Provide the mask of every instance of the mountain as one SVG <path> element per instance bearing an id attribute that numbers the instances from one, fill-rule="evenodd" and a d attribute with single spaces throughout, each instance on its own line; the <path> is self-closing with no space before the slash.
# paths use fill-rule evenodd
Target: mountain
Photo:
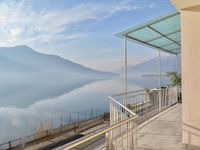
<path id="1" fill-rule="evenodd" d="M 4 106 L 27 107 L 38 101 L 46 99 L 53 98 L 60 96 L 74 90 L 98 80 L 107 79 L 115 76 L 116 74 L 108 72 L 104 72 L 95 70 L 62 58 L 58 56 L 54 55 L 45 54 L 37 52 L 27 46 L 17 46 L 13 47 L 1 47 L 0 50 L 0 106 Z"/>
<path id="2" fill-rule="evenodd" d="M 92 75 L 103 76 L 111 76 L 115 74 L 108 72 L 106 72 L 98 71 L 73 62 L 60 57 L 59 56 L 40 53 L 35 51 L 29 47 L 27 46 L 16 46 L 14 47 L 1 47 L 0 50 L 0 72 L 24 72 L 28 71 L 39 72 L 61 72 L 76 73 Z"/>
<path id="3" fill-rule="evenodd" d="M 131 65 L 128 69 L 128 72 L 132 73 L 136 73 L 151 74 L 156 74 L 158 71 L 158 58 L 153 58 L 149 60 L 139 64 L 132 66 Z M 175 56 L 166 56 L 161 58 L 161 72 L 164 73 L 172 71 L 175 71 L 176 69 L 176 60 Z M 177 69 L 181 70 L 181 59 L 182 58 L 178 57 L 178 64 L 179 68 Z"/>

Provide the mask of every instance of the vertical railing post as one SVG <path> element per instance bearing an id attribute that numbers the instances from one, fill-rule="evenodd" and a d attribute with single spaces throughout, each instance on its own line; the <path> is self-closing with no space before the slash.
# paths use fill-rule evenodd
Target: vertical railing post
<path id="1" fill-rule="evenodd" d="M 60 135 L 62 131 L 62 123 L 63 125 L 62 121 L 63 123 L 62 118 L 62 114 L 60 120 L 61 118 L 60 122 L 61 120 L 60 129 Z"/>
<path id="2" fill-rule="evenodd" d="M 128 80 L 127 82 L 128 77 L 127 72 L 127 38 L 125 34 L 124 36 L 124 80 L 125 92 L 124 105 L 127 106 L 127 86 Z"/>
<path id="3" fill-rule="evenodd" d="M 134 124 L 134 150 L 138 149 L 137 148 L 137 124 Z"/>
<path id="4" fill-rule="evenodd" d="M 43 130 L 43 125 L 42 120 L 40 124 L 41 124 L 41 130 Z"/>
<path id="5" fill-rule="evenodd" d="M 85 109 L 84 113 L 85 117 L 85 120 L 87 120 L 87 111 Z"/>
<path id="6" fill-rule="evenodd" d="M 178 54 L 176 54 L 176 71 L 178 75 Z"/>
<path id="7" fill-rule="evenodd" d="M 111 150 L 111 141 L 110 143 L 111 137 L 109 133 L 108 144 L 108 150 Z"/>
<path id="8" fill-rule="evenodd" d="M 53 127 L 53 118 L 51 118 L 51 127 L 53 130 L 54 125 Z"/>
<path id="9" fill-rule="evenodd" d="M 69 114 L 69 121 L 71 124 L 72 119 L 71 121 L 71 111 Z"/>
<path id="10" fill-rule="evenodd" d="M 79 123 L 80 116 L 79 115 L 79 111 L 78 113 L 78 121 Z"/>
<path id="11" fill-rule="evenodd" d="M 91 118 L 93 118 L 93 109 L 91 109 Z"/>
<path id="12" fill-rule="evenodd" d="M 110 110 L 110 126 L 112 123 L 112 118 L 113 120 L 112 113 L 112 101 L 110 99 L 109 97 L 109 100 L 110 104 L 109 102 Z"/>
<path id="13" fill-rule="evenodd" d="M 149 91 L 148 89 L 145 89 L 145 111 L 144 112 L 145 114 L 143 118 L 145 121 L 148 117 L 147 114 L 148 116 L 147 109 L 147 102 Z"/>
<path id="14" fill-rule="evenodd" d="M 159 111 L 161 111 L 161 100 L 162 102 L 161 97 L 161 67 L 160 54 L 160 49 L 158 49 L 158 79 L 159 93 Z"/>
<path id="15" fill-rule="evenodd" d="M 60 126 L 62 126 L 62 116 L 61 114 L 60 122 Z"/>
<path id="16" fill-rule="evenodd" d="M 11 141 L 8 142 L 9 146 L 9 149 L 11 149 Z"/>

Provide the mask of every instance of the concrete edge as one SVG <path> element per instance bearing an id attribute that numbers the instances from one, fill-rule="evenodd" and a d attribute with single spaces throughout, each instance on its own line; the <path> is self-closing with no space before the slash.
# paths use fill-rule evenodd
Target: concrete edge
<path id="1" fill-rule="evenodd" d="M 141 124 L 137 126 L 137 131 L 143 128 L 148 125 L 148 124 L 152 122 L 159 117 L 163 115 L 177 107 L 177 106 L 181 104 L 176 103 L 176 104 L 170 107 L 156 115 L 146 121 Z"/>

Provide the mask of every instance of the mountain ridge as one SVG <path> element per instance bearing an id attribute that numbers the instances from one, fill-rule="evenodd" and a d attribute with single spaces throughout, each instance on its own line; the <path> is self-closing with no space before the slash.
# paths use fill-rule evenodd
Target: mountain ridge
<path id="1" fill-rule="evenodd" d="M 88 68 L 84 66 L 63 58 L 59 56 L 49 54 L 45 54 L 37 52 L 27 46 L 16 46 L 14 47 L 6 47 L 0 48 L 0 83 L 1 87 L 0 94 L 0 106 L 8 106 L 27 107 L 38 101 L 40 101 L 57 97 L 63 95 L 83 86 L 100 80 L 110 79 L 117 75 L 113 73 L 99 71 Z"/>
<path id="2" fill-rule="evenodd" d="M 6 71 L 6 69 L 1 66 L 5 66 L 4 63 L 11 63 L 7 69 L 8 72 L 10 66 L 10 72 L 13 68 L 13 70 L 17 71 L 16 68 L 18 68 L 21 72 L 24 68 L 25 70 L 26 71 L 55 71 L 64 72 L 68 71 L 69 72 L 71 71 L 76 73 L 80 72 L 81 73 L 86 73 L 84 72 L 95 74 L 116 75 L 116 74 L 109 72 L 104 71 L 100 71 L 90 68 L 67 59 L 65 59 L 59 56 L 50 54 L 44 54 L 36 51 L 29 47 L 25 45 L 17 45 L 19 46 L 7 47 L 0 47 L 0 57 L 2 60 L 0 59 L 0 67 L 5 69 L 2 71 Z M 12 63 L 15 67 L 11 67 Z M 16 67 L 17 65 L 18 63 L 18 67 Z"/>
<path id="3" fill-rule="evenodd" d="M 128 68 L 128 72 L 133 73 L 157 73 L 158 71 L 158 58 L 153 58 L 151 59 L 139 64 L 130 66 Z M 160 61 L 161 63 L 161 72 L 164 73 L 174 71 L 176 70 L 176 58 L 172 56 L 164 56 L 166 57 L 162 57 Z M 179 67 L 178 69 L 180 72 L 181 68 L 181 59 L 182 58 L 178 57 L 178 65 Z"/>

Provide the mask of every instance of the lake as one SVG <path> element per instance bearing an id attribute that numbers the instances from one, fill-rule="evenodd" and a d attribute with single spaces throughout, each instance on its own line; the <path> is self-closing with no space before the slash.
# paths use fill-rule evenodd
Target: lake
<path id="1" fill-rule="evenodd" d="M 123 92 L 124 86 L 123 79 L 120 75 L 111 79 L 82 82 L 79 84 L 75 82 L 76 86 L 72 86 L 72 84 L 66 85 L 62 82 L 58 82 L 54 81 L 54 83 L 48 81 L 44 82 L 34 82 L 27 84 L 22 84 L 22 82 L 18 80 L 15 84 L 7 82 L 3 84 L 0 84 L 0 88 L 4 92 L 0 92 L 0 119 L 1 123 L 0 128 L 0 143 L 6 142 L 6 141 L 27 135 L 35 132 L 37 127 L 41 125 L 41 121 L 46 120 L 52 119 L 57 117 L 64 116 L 70 112 L 74 112 L 95 109 L 105 112 L 109 111 L 109 103 L 108 96 L 114 94 L 118 93 Z M 128 89 L 132 91 L 148 87 L 156 87 L 158 84 L 157 78 L 143 77 L 139 76 L 129 75 Z M 162 84 L 168 84 L 169 80 L 166 78 L 162 78 Z M 10 92 L 10 87 L 12 87 L 12 92 Z"/>

